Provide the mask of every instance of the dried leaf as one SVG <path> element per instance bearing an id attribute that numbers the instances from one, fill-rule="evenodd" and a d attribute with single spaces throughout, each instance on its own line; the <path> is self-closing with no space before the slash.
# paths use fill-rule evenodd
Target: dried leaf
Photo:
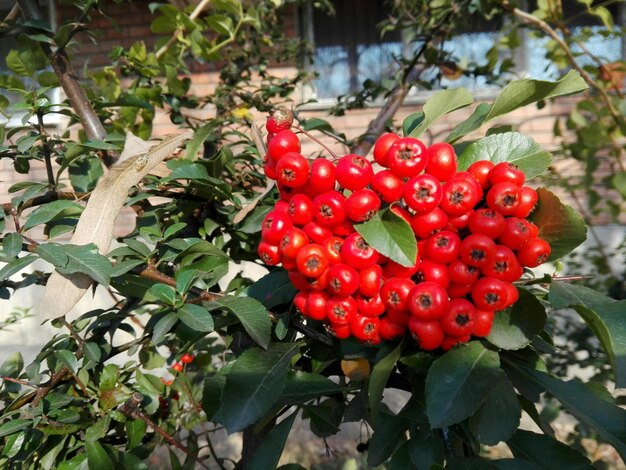
<path id="1" fill-rule="evenodd" d="M 131 156 L 112 167 L 108 174 L 99 181 L 80 218 L 71 241 L 74 245 L 96 244 L 100 253 L 107 254 L 113 237 L 114 222 L 126 199 L 129 190 L 138 183 L 157 165 L 168 156 L 187 139 L 191 136 L 191 131 L 167 137 L 161 142 L 150 149 L 147 153 Z M 39 308 L 45 319 L 57 318 L 63 316 L 80 300 L 93 281 L 88 276 L 79 273 L 64 275 L 54 271 L 49 279 Z M 124 152 L 128 154 L 133 149 L 142 148 L 134 138 L 132 148 L 127 145 Z"/>

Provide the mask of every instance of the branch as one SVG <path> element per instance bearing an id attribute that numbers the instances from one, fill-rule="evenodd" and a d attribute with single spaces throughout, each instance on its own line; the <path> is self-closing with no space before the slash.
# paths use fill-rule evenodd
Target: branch
<path id="1" fill-rule="evenodd" d="M 155 56 L 157 59 L 161 58 L 167 51 L 177 40 L 178 34 L 182 33 L 182 29 L 178 28 L 173 34 L 166 44 L 161 47 L 156 53 Z M 211 0 L 201 0 L 196 7 L 189 17 L 191 21 L 195 20 L 206 6 L 210 3 Z"/>
<path id="2" fill-rule="evenodd" d="M 162 437 L 171 445 L 179 449 L 196 462 L 203 467 L 208 469 L 209 467 L 180 442 L 160 427 L 147 416 L 139 407 L 143 399 L 143 395 L 141 393 L 135 392 L 119 409 L 123 414 L 134 419 L 138 419 L 143 421 Z"/>
<path id="3" fill-rule="evenodd" d="M 60 84 L 69 100 L 72 107 L 78 116 L 88 138 L 94 140 L 104 140 L 107 134 L 94 109 L 88 99 L 85 92 L 78 81 L 77 75 L 69 58 L 63 49 L 54 53 L 48 44 L 40 43 L 43 50 L 47 56 L 52 67 L 59 80 Z M 37 4 L 34 0 L 17 0 L 23 16 L 27 20 L 44 20 L 43 16 Z M 102 157 L 104 163 L 108 167 L 112 166 L 117 160 L 118 156 L 111 153 L 103 152 Z"/>
<path id="4" fill-rule="evenodd" d="M 565 53 L 571 65 L 583 78 L 589 86 L 593 88 L 599 93 L 614 121 L 619 126 L 622 118 L 620 114 L 616 109 L 610 97 L 607 93 L 605 89 L 596 83 L 592 76 L 578 64 L 574 55 L 567 44 L 548 23 L 536 17 L 517 8 L 512 8 L 511 12 L 524 23 L 531 25 L 541 30 L 553 39 L 562 49 Z"/>

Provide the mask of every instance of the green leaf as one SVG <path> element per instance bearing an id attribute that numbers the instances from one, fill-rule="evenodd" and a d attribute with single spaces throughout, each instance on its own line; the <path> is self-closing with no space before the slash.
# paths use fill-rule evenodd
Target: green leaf
<path id="1" fill-rule="evenodd" d="M 41 71 L 37 76 L 37 81 L 41 86 L 46 87 L 56 87 L 60 86 L 59 81 L 57 76 L 54 72 L 48 71 Z"/>
<path id="2" fill-rule="evenodd" d="M 165 284 L 159 283 L 154 285 L 149 289 L 149 293 L 159 300 L 167 305 L 172 306 L 176 304 L 176 290 L 172 287 Z"/>
<path id="3" fill-rule="evenodd" d="M 94 190 L 99 179 L 103 176 L 104 172 L 102 163 L 100 159 L 94 156 L 89 156 L 89 157 L 76 160 L 69 165 L 68 173 L 71 184 L 75 191 L 80 192 L 89 192 Z"/>
<path id="4" fill-rule="evenodd" d="M 557 196 L 546 188 L 538 188 L 537 192 L 539 199 L 535 209 L 529 218 L 539 229 L 539 236 L 545 240 L 550 244 L 551 250 L 550 261 L 555 260 L 569 253 L 585 241 L 587 236 L 587 229 L 583 220 L 572 208 L 562 203 Z"/>
<path id="5" fill-rule="evenodd" d="M 22 250 L 23 237 L 18 233 L 14 232 L 10 232 L 5 235 L 3 239 L 2 245 L 3 251 L 5 256 L 12 258 L 16 257 Z"/>
<path id="6" fill-rule="evenodd" d="M 423 107 L 423 112 L 409 115 L 405 120 L 403 124 L 404 136 L 418 137 L 434 122 L 442 116 L 458 109 L 471 105 L 473 102 L 473 98 L 470 92 L 463 88 L 457 88 L 455 89 L 441 90 L 427 100 Z"/>
<path id="7" fill-rule="evenodd" d="M 32 212 L 24 225 L 24 230 L 27 230 L 38 225 L 46 223 L 61 215 L 65 217 L 78 215 L 82 213 L 84 207 L 79 204 L 72 201 L 60 200 L 43 205 Z"/>
<path id="8" fill-rule="evenodd" d="M 220 409 L 214 419 L 223 424 L 230 433 L 237 432 L 242 430 L 262 417 L 279 398 L 285 385 L 291 359 L 298 351 L 300 345 L 296 343 L 275 343 L 265 351 L 255 348 L 247 350 L 238 357 L 228 374 L 222 395 L 222 401 Z"/>
<path id="9" fill-rule="evenodd" d="M 174 169 L 170 175 L 163 179 L 164 182 L 174 180 L 180 179 L 197 180 L 209 180 L 210 177 L 205 166 L 197 163 L 189 163 L 187 164 L 181 165 Z"/>
<path id="10" fill-rule="evenodd" d="M 288 404 L 297 404 L 321 397 L 344 392 L 345 388 L 326 377 L 318 374 L 300 371 L 289 372 L 281 397 L 281 403 Z"/>
<path id="11" fill-rule="evenodd" d="M 463 346 L 449 351 L 434 362 L 429 371 L 426 380 L 426 396 L 427 414 L 432 427 L 437 428 L 448 426 L 459 422 L 472 415 L 484 401 L 494 385 L 503 373 L 500 368 L 499 356 L 496 352 L 488 350 L 478 341 L 472 341 Z"/>
<path id="12" fill-rule="evenodd" d="M 514 365 L 515 368 L 532 381 L 536 383 L 560 402 L 566 410 L 584 424 L 596 430 L 603 440 L 613 446 L 623 459 L 626 459 L 626 410 L 610 403 L 598 397 L 591 389 L 587 387 L 578 379 L 563 381 L 552 377 L 545 373 L 525 367 Z"/>
<path id="13" fill-rule="evenodd" d="M 0 367 L 0 377 L 8 377 L 17 378 L 21 372 L 24 366 L 24 363 L 22 355 L 20 352 L 13 352 L 7 357 Z"/>
<path id="14" fill-rule="evenodd" d="M 86 440 L 85 445 L 87 456 L 89 470 L 115 470 L 115 466 L 109 455 L 98 441 Z"/>
<path id="15" fill-rule="evenodd" d="M 196 160 L 198 151 L 205 141 L 210 134 L 216 130 L 217 126 L 217 122 L 220 122 L 216 120 L 215 121 L 211 121 L 195 130 L 193 138 L 187 142 L 186 147 L 185 158 L 188 160 Z"/>
<path id="16" fill-rule="evenodd" d="M 233 23 L 231 18 L 225 15 L 218 14 L 214 14 L 204 18 L 208 26 L 219 34 L 227 36 L 233 36 Z"/>
<path id="17" fill-rule="evenodd" d="M 549 300 L 553 308 L 558 309 L 568 307 L 572 307 L 576 310 L 597 336 L 608 356 L 614 371 L 616 387 L 626 388 L 626 314 L 626 300 L 617 301 L 584 286 L 569 284 L 553 281 L 549 293 Z"/>
<path id="18" fill-rule="evenodd" d="M 555 82 L 530 79 L 524 79 L 513 81 L 504 88 L 493 104 L 490 111 L 486 117 L 485 121 L 491 120 L 497 117 L 511 112 L 526 105 L 558 96 L 563 96 L 581 92 L 587 89 L 587 85 L 583 78 L 575 71 L 572 70 L 562 78 Z"/>
<path id="19" fill-rule="evenodd" d="M 206 308 L 199 305 L 189 304 L 185 304 L 177 311 L 178 317 L 182 322 L 194 330 L 200 332 L 211 332 L 214 328 L 213 318 Z"/>
<path id="20" fill-rule="evenodd" d="M 153 344 L 158 344 L 171 330 L 178 321 L 179 320 L 175 313 L 171 312 L 159 319 L 159 321 L 155 325 L 153 329 L 152 340 Z"/>
<path id="21" fill-rule="evenodd" d="M 369 442 L 367 462 L 370 467 L 374 467 L 382 464 L 393 454 L 395 450 L 405 439 L 405 433 L 408 427 L 408 422 L 404 419 L 400 417 L 392 415 L 381 416 L 380 425 L 376 427 L 372 436 Z"/>
<path id="22" fill-rule="evenodd" d="M 128 450 L 132 450 L 134 448 L 139 446 L 145 435 L 147 428 L 146 422 L 140 419 L 127 419 L 125 423 L 125 427 L 128 438 L 128 442 L 127 446 Z"/>
<path id="23" fill-rule="evenodd" d="M 519 167 L 525 173 L 527 180 L 540 175 L 548 169 L 552 158 L 549 153 L 542 150 L 532 138 L 516 132 L 506 132 L 485 137 L 467 146 L 458 159 L 459 170 L 465 170 L 473 163 L 480 160 L 487 160 L 497 163 L 507 161 Z"/>
<path id="24" fill-rule="evenodd" d="M 478 129 L 483 123 L 487 114 L 491 108 L 491 105 L 487 103 L 481 103 L 476 108 L 470 117 L 456 126 L 451 132 L 445 140 L 447 142 L 454 143 L 466 135 Z"/>
<path id="25" fill-rule="evenodd" d="M 283 451 L 286 441 L 298 413 L 298 409 L 270 430 L 266 435 L 251 459 L 247 467 L 251 470 L 263 470 L 276 468 Z"/>
<path id="26" fill-rule="evenodd" d="M 302 126 L 305 131 L 317 130 L 322 132 L 333 133 L 335 132 L 332 126 L 328 121 L 318 118 L 311 118 L 306 120 Z"/>
<path id="27" fill-rule="evenodd" d="M 534 463 L 543 468 L 561 468 L 570 470 L 591 470 L 594 468 L 587 458 L 569 446 L 543 434 L 539 434 L 524 430 L 518 430 L 512 438 L 507 441 L 507 445 L 511 450 L 513 454 L 516 458 L 522 458 Z"/>
<path id="28" fill-rule="evenodd" d="M 221 397 L 226 381 L 227 370 L 228 372 L 234 363 L 229 363 L 212 376 L 207 378 L 204 382 L 202 401 L 202 407 L 208 419 L 213 420 L 221 405 Z"/>
<path id="29" fill-rule="evenodd" d="M 626 172 L 619 172 L 614 175 L 612 179 L 612 184 L 615 189 L 622 195 L 622 197 L 626 199 Z"/>
<path id="30" fill-rule="evenodd" d="M 269 273 L 247 288 L 247 295 L 263 303 L 266 308 L 272 308 L 276 306 L 290 302 L 297 292 L 297 291 L 289 279 L 288 274 L 285 270 L 281 269 Z"/>
<path id="31" fill-rule="evenodd" d="M 428 423 L 411 423 L 410 428 L 410 439 L 408 442 L 408 450 L 410 458 L 410 462 L 419 470 L 430 470 L 433 465 L 442 463 L 444 458 L 444 444 L 438 433 L 433 432 Z"/>
<path id="32" fill-rule="evenodd" d="M 184 270 L 176 272 L 175 276 L 176 280 L 176 292 L 183 295 L 187 293 L 190 288 L 193 284 L 198 275 L 199 274 L 191 270 Z"/>
<path id="33" fill-rule="evenodd" d="M 510 438 L 515 433 L 519 426 L 521 417 L 521 407 L 513 386 L 506 376 L 502 375 L 492 388 L 484 402 L 470 419 L 469 424 L 470 429 L 478 441 L 486 445 L 495 445 Z"/>
<path id="34" fill-rule="evenodd" d="M 368 388 L 368 397 L 372 418 L 376 422 L 378 416 L 380 403 L 381 403 L 386 384 L 395 367 L 402 350 L 404 342 L 402 342 L 388 354 L 376 363 L 372 369 L 370 376 Z"/>
<path id="35" fill-rule="evenodd" d="M 33 255 L 27 255 L 27 256 L 20 258 L 15 259 L 10 262 L 0 269 L 0 282 L 5 280 L 9 278 L 16 273 L 20 271 L 33 262 L 38 258 Z"/>
<path id="36" fill-rule="evenodd" d="M 372 247 L 381 254 L 406 267 L 411 267 L 415 265 L 417 257 L 417 242 L 413 231 L 408 223 L 403 219 L 395 214 L 390 209 L 377 212 L 369 221 L 353 226 L 356 230 L 365 240 Z"/>
<path id="37" fill-rule="evenodd" d="M 68 350 L 61 350 L 59 351 L 55 351 L 55 355 L 61 363 L 65 365 L 72 373 L 76 374 L 78 370 L 78 361 L 74 353 Z"/>
<path id="38" fill-rule="evenodd" d="M 545 308 L 537 298 L 524 289 L 518 288 L 519 296 L 519 300 L 511 307 L 503 311 L 497 312 L 494 317 L 492 328 L 486 339 L 497 347 L 508 350 L 515 350 L 523 348 L 531 342 L 532 338 L 542 330 L 547 319 Z"/>
<path id="39" fill-rule="evenodd" d="M 342 422 L 345 410 L 345 405 L 343 400 L 328 398 L 315 405 L 307 405 L 303 406 L 303 418 L 310 420 L 310 427 L 312 432 L 319 437 L 328 437 L 337 434 L 340 426 Z"/>
<path id="40" fill-rule="evenodd" d="M 62 245 L 49 243 L 39 245 L 36 249 L 36 253 L 43 259 L 54 265 L 60 273 L 64 274 L 83 273 L 90 277 L 95 281 L 108 286 L 112 269 L 112 265 L 106 257 L 98 253 L 98 249 L 96 245 L 92 243 L 85 245 L 78 245 L 68 244 Z"/>
<path id="41" fill-rule="evenodd" d="M 10 435 L 32 426 L 33 422 L 32 420 L 20 419 L 12 419 L 0 425 L 0 438 Z"/>
<path id="42" fill-rule="evenodd" d="M 268 347 L 271 336 L 271 321 L 265 307 L 256 300 L 249 297 L 239 297 L 227 296 L 215 301 L 215 303 L 229 310 L 238 318 L 245 330 L 255 342 L 265 349 Z"/>

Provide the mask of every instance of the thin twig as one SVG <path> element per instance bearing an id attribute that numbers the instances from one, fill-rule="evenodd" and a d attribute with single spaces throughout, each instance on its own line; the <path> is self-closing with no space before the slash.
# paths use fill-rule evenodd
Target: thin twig
<path id="1" fill-rule="evenodd" d="M 23 380 L 10 377 L 2 376 L 0 376 L 0 380 L 1 380 L 18 384 L 24 386 L 36 389 L 39 387 L 36 385 L 34 385 L 28 382 Z"/>
<path id="2" fill-rule="evenodd" d="M 220 470 L 226 470 L 226 468 L 223 463 L 223 459 L 218 457 L 217 455 L 210 436 L 210 432 L 207 432 L 206 437 L 208 446 L 212 456 L 218 466 L 219 466 Z"/>
<path id="3" fill-rule="evenodd" d="M 144 396 L 136 391 L 124 404 L 120 406 L 120 411 L 125 415 L 134 419 L 138 419 L 143 421 L 162 437 L 171 445 L 179 449 L 203 467 L 208 469 L 209 467 L 195 455 L 184 445 L 164 430 L 149 418 L 149 417 L 139 408 Z"/>
<path id="4" fill-rule="evenodd" d="M 39 134 L 43 137 L 42 145 L 42 149 L 44 156 L 45 163 L 47 176 L 49 184 L 53 188 L 55 185 L 55 178 L 52 166 L 51 153 L 48 137 L 46 134 L 43 119 L 43 113 L 40 111 L 37 112 L 38 130 Z"/>
<path id="5" fill-rule="evenodd" d="M 339 157 L 328 147 L 320 140 L 315 137 L 305 130 L 298 126 L 294 125 L 291 126 L 301 133 L 305 135 L 315 142 L 323 148 L 332 156 L 334 160 L 337 160 Z"/>
<path id="6" fill-rule="evenodd" d="M 48 59 L 73 109 L 78 116 L 88 138 L 94 140 L 104 140 L 107 134 L 105 129 L 98 117 L 78 79 L 73 66 L 64 50 L 53 51 L 50 46 L 45 43 L 39 43 Z M 24 19 L 29 20 L 45 20 L 35 0 L 17 0 Z M 117 161 L 118 155 L 108 152 L 103 152 L 102 159 L 106 166 L 110 167 Z"/>
<path id="7" fill-rule="evenodd" d="M 619 126 L 622 118 L 610 97 L 602 86 L 598 85 L 590 74 L 579 65 L 573 53 L 567 44 L 549 24 L 531 14 L 525 12 L 517 8 L 511 8 L 512 13 L 523 22 L 540 29 L 553 39 L 565 53 L 571 66 L 578 72 L 588 85 L 593 88 L 599 93 L 614 121 Z"/>
<path id="8" fill-rule="evenodd" d="M 178 35 L 183 32 L 181 28 L 178 28 L 173 34 L 166 44 L 161 47 L 156 53 L 155 56 L 157 59 L 161 58 L 176 41 L 178 39 Z M 212 0 L 201 0 L 196 7 L 189 17 L 191 21 L 195 20 L 203 10 L 210 2 Z"/>
<path id="9" fill-rule="evenodd" d="M 2 24 L 3 24 L 14 21 L 18 18 L 20 14 L 20 10 L 18 4 L 16 3 L 12 8 L 5 18 L 2 22 Z"/>

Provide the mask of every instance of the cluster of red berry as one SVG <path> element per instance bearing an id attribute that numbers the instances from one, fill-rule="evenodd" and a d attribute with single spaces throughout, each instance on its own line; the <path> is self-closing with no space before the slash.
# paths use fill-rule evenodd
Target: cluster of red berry
<path id="1" fill-rule="evenodd" d="M 261 258 L 270 267 L 281 263 L 298 292 L 293 301 L 303 315 L 326 323 L 330 331 L 338 338 L 354 337 L 362 341 L 373 343 L 402 336 L 408 329 L 422 349 L 448 348 L 473 336 L 484 337 L 489 333 L 495 312 L 505 309 L 518 300 L 518 291 L 512 283 L 523 275 L 523 266 L 536 267 L 548 258 L 551 246 L 538 236 L 538 228 L 526 219 L 539 199 L 535 190 L 525 185 L 525 174 L 508 162 L 477 161 L 465 171 L 458 171 L 453 147 L 446 143 L 437 143 L 427 148 L 420 140 L 389 133 L 382 135 L 374 145 L 374 160 L 382 169 L 376 172 L 370 162 L 361 156 L 348 154 L 334 162 L 321 158 L 310 161 L 302 155 L 298 136 L 290 130 L 291 119 L 280 121 L 271 116 L 266 127 L 270 131 L 265 168 L 266 177 L 277 180 L 280 199 L 262 223 L 262 240 L 257 250 Z M 368 221 L 384 204 L 390 205 L 390 210 L 409 224 L 416 236 L 419 257 L 413 267 L 402 266 L 375 251 L 352 225 Z"/>
<path id="2" fill-rule="evenodd" d="M 176 362 L 170 367 L 175 371 L 181 373 L 184 369 L 184 364 L 188 364 L 192 362 L 195 358 L 192 354 L 186 353 L 181 356 L 180 362 Z"/>

